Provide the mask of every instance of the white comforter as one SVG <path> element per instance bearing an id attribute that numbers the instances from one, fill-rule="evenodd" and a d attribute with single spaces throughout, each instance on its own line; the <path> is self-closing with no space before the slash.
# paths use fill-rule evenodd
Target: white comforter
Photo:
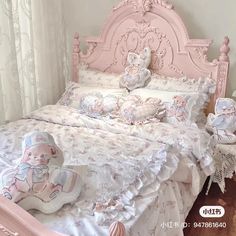
<path id="1" fill-rule="evenodd" d="M 105 118 L 100 120 L 91 118 L 80 114 L 75 109 L 57 105 L 43 107 L 26 118 L 0 127 L 0 173 L 4 168 L 16 165 L 21 155 L 21 146 L 22 138 L 27 132 L 38 131 L 47 131 L 53 135 L 57 144 L 64 152 L 65 165 L 78 166 L 84 183 L 82 193 L 78 200 L 71 206 L 65 206 L 53 216 L 56 221 L 52 221 L 52 216 L 45 216 L 36 212 L 32 212 L 36 217 L 53 228 L 69 235 L 106 235 L 108 226 L 115 220 L 119 220 L 128 225 L 139 213 L 136 204 L 143 197 L 158 191 L 162 182 L 169 179 L 191 183 L 193 177 L 185 173 L 178 172 L 180 165 L 183 171 L 192 168 L 190 173 L 197 175 L 193 167 L 200 165 L 206 175 L 211 174 L 215 168 L 210 154 L 209 135 L 196 127 L 179 127 L 164 123 L 153 123 L 135 126 L 130 126 L 111 119 Z M 111 199 L 116 200 L 116 207 L 110 206 L 100 212 L 93 210 L 96 203 L 105 204 Z M 69 221 L 73 227 L 64 228 L 63 223 Z M 195 193 L 199 191 L 195 183 Z"/>

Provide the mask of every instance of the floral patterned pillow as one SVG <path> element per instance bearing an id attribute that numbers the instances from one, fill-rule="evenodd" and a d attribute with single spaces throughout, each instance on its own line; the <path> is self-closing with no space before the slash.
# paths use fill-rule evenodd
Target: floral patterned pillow
<path id="1" fill-rule="evenodd" d="M 146 88 L 150 89 L 154 89 L 168 91 L 190 92 L 200 92 L 208 94 L 212 94 L 215 93 L 216 86 L 216 82 L 212 79 L 208 77 L 202 78 L 204 77 L 199 77 L 198 79 L 190 78 L 184 76 L 180 78 L 163 76 L 157 74 L 153 74 L 151 77 L 151 81 L 147 84 Z"/>
<path id="2" fill-rule="evenodd" d="M 163 120 L 164 121 L 170 123 L 185 123 L 185 124 L 189 123 L 196 122 L 199 112 L 202 108 L 204 105 L 204 98 L 202 98 L 202 96 L 197 93 L 177 92 L 164 91 L 158 90 L 152 90 L 144 88 L 140 88 L 142 89 L 137 89 L 131 92 L 132 95 L 138 95 L 142 97 L 143 99 L 152 97 L 153 98 L 161 99 L 165 106 L 166 110 L 166 114 Z"/>
<path id="3" fill-rule="evenodd" d="M 147 69 L 150 63 L 151 59 L 151 50 L 148 48 L 144 48 L 144 49 L 139 55 L 130 52 L 127 59 L 129 64 L 130 65 L 125 68 L 125 72 L 122 76 L 120 82 L 120 87 L 127 88 L 128 90 L 132 90 L 136 88 L 143 87 L 144 87 L 150 78 L 151 74 L 151 72 Z"/>
<path id="4" fill-rule="evenodd" d="M 113 88 L 119 88 L 119 82 L 121 78 L 121 74 L 108 73 L 99 71 L 94 69 L 88 68 L 88 67 L 84 65 L 80 65 L 79 70 L 79 84 L 84 85 L 82 86 L 87 86 Z"/>
<path id="5" fill-rule="evenodd" d="M 120 107 L 119 116 L 122 121 L 128 124 L 142 124 L 147 123 L 151 121 L 160 121 L 164 116 L 165 112 L 165 108 L 163 104 L 160 99 L 154 98 L 148 98 L 144 100 L 139 96 L 133 95 L 129 95 L 127 98 Z"/>
<path id="6" fill-rule="evenodd" d="M 70 82 L 66 89 L 65 93 L 63 94 L 61 98 L 57 103 L 59 105 L 69 106 L 79 110 L 80 107 L 81 99 L 85 99 L 85 101 L 84 103 L 88 104 L 88 99 L 91 102 L 95 103 L 95 99 L 99 104 L 98 97 L 95 98 L 94 96 L 92 97 L 84 98 L 89 94 L 101 94 L 102 97 L 110 96 L 119 97 L 125 96 L 128 93 L 126 89 L 120 89 L 122 88 L 115 89 L 111 88 L 93 87 L 84 86 L 80 84 L 74 82 Z M 98 108 L 99 107 L 95 108 L 98 109 Z"/>
<path id="7" fill-rule="evenodd" d="M 91 117 L 96 118 L 103 116 L 109 115 L 111 116 L 117 112 L 119 108 L 119 97 L 112 95 L 108 95 L 104 96 L 100 93 L 90 93 L 83 95 L 80 100 L 79 111 Z"/>

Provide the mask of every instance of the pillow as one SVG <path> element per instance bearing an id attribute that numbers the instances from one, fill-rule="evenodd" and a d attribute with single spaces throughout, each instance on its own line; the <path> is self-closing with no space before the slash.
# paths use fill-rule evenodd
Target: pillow
<path id="1" fill-rule="evenodd" d="M 163 118 L 165 113 L 165 109 L 163 104 L 160 99 L 156 98 L 153 98 L 143 99 L 139 96 L 135 95 L 129 95 L 123 103 L 120 108 L 119 114 L 119 118 L 124 122 L 128 124 L 140 124 L 147 123 L 151 121 L 159 121 Z"/>
<path id="2" fill-rule="evenodd" d="M 125 72 L 122 76 L 120 82 L 120 87 L 127 88 L 128 90 L 132 90 L 136 88 L 142 87 L 146 86 L 145 85 L 148 81 L 150 79 L 151 73 L 147 68 L 149 66 L 151 59 L 151 52 L 150 48 L 144 48 L 144 50 L 138 55 L 134 53 L 129 52 L 127 59 L 129 65 L 125 68 Z"/>
<path id="3" fill-rule="evenodd" d="M 119 108 L 119 104 L 120 98 L 116 96 L 112 95 L 108 95 L 104 96 L 100 93 L 89 93 L 84 95 L 83 95 L 80 100 L 79 108 L 78 108 L 80 112 L 85 114 L 90 117 L 97 118 L 101 116 L 111 115 L 111 116 L 117 112 Z"/>
<path id="4" fill-rule="evenodd" d="M 166 110 L 166 115 L 164 119 L 163 120 L 170 123 L 183 123 L 196 122 L 198 114 L 204 105 L 204 101 L 205 101 L 204 97 L 203 97 L 197 93 L 185 92 L 176 92 L 156 90 L 152 90 L 144 88 L 140 88 L 142 89 L 136 89 L 129 94 L 141 96 L 143 99 L 152 98 L 156 98 L 161 99 L 165 106 Z"/>
<path id="5" fill-rule="evenodd" d="M 151 89 L 155 89 L 169 91 L 193 92 L 201 92 L 209 94 L 211 94 L 215 93 L 216 85 L 215 81 L 212 79 L 208 77 L 204 78 L 200 77 L 197 79 L 192 79 L 185 76 L 180 78 L 163 76 L 157 74 L 153 74 L 151 77 L 151 81 L 147 84 L 146 88 Z"/>
<path id="6" fill-rule="evenodd" d="M 198 125 L 205 125 L 206 121 L 205 109 L 207 106 L 210 100 L 211 94 L 214 94 L 216 89 L 216 82 L 212 79 L 208 77 L 204 78 L 200 77 L 197 79 L 189 78 L 185 76 L 180 78 L 161 76 L 157 74 L 153 74 L 150 81 L 145 88 L 163 90 L 168 91 L 189 92 L 191 92 L 198 93 L 202 95 L 202 101 L 205 101 L 204 102 L 195 120 Z"/>
<path id="7" fill-rule="evenodd" d="M 111 95 L 117 97 L 122 97 L 122 96 L 127 94 L 127 90 L 125 89 L 118 88 L 116 89 L 108 88 L 92 87 L 84 86 L 80 84 L 74 82 L 70 82 L 66 89 L 65 93 L 63 94 L 61 98 L 56 104 L 68 106 L 78 109 L 80 106 L 80 100 L 90 93 L 96 94 L 94 93 L 99 93 L 104 97 L 108 95 Z"/>
<path id="8" fill-rule="evenodd" d="M 65 204 L 74 201 L 79 197 L 82 185 L 81 183 L 81 179 L 77 172 L 68 168 L 62 167 L 64 159 L 63 158 L 62 151 L 56 145 L 52 136 L 46 132 L 33 132 L 25 135 L 22 146 L 22 157 L 20 162 L 16 168 L 9 168 L 3 171 L 0 176 L 0 181 L 2 189 L 1 191 L 3 195 L 13 202 L 17 203 L 26 210 L 33 209 L 39 210 L 47 214 L 52 213 L 60 209 Z"/>
<path id="9" fill-rule="evenodd" d="M 102 72 L 97 70 L 91 69 L 83 65 L 80 65 L 79 70 L 79 84 L 86 86 L 102 87 L 111 88 L 118 88 L 120 87 L 119 84 L 121 77 L 121 75 L 117 74 Z"/>

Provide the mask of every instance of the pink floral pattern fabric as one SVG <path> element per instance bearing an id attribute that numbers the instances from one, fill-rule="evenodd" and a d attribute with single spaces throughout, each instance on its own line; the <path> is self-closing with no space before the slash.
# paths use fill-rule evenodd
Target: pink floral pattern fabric
<path id="1" fill-rule="evenodd" d="M 183 93 L 192 93 L 199 94 L 200 98 L 196 104 L 200 104 L 198 109 L 197 107 L 198 114 L 196 114 L 194 120 L 201 126 L 205 125 L 206 121 L 205 108 L 207 107 L 210 100 L 210 96 L 215 93 L 216 87 L 216 82 L 212 79 L 209 77 L 189 78 L 185 76 L 180 78 L 163 76 L 157 74 L 153 74 L 151 77 L 151 81 L 147 84 L 146 88 L 159 91 L 165 91 Z M 196 110 L 196 106 L 195 109 L 193 110 Z"/>
<path id="2" fill-rule="evenodd" d="M 87 115 L 91 117 L 98 118 L 102 116 L 106 116 L 110 115 L 110 116 L 114 115 L 118 112 L 120 105 L 120 98 L 113 95 L 109 95 L 102 97 L 104 96 L 100 93 L 90 93 L 83 95 L 80 99 L 79 108 L 78 108 L 80 112 Z"/>
<path id="3" fill-rule="evenodd" d="M 117 112 L 120 106 L 120 100 L 127 94 L 127 90 L 118 88 L 118 89 L 83 86 L 77 83 L 71 82 L 68 86 L 65 92 L 60 99 L 57 104 L 68 106 L 78 109 L 78 111 L 91 117 L 98 118 L 102 116 L 110 116 Z"/>
<path id="4" fill-rule="evenodd" d="M 206 132 L 195 127 L 186 128 L 178 125 L 163 123 L 151 123 L 130 126 L 116 119 L 94 119 L 79 113 L 77 109 L 66 106 L 52 105 L 37 110 L 24 119 L 0 127 L 0 172 L 9 167 L 14 167 L 22 155 L 21 144 L 24 133 L 43 130 L 52 134 L 57 144 L 61 149 L 64 155 L 64 166 L 72 166 L 80 169 L 81 177 L 84 184 L 79 198 L 71 205 L 67 205 L 53 215 L 45 215 L 38 212 L 31 212 L 37 219 L 53 229 L 69 235 L 96 235 L 103 236 L 107 235 L 110 223 L 118 219 L 125 224 L 128 234 L 133 236 L 139 234 L 147 233 L 151 230 L 163 232 L 160 225 L 155 225 L 155 219 L 165 220 L 169 218 L 169 209 L 173 208 L 173 217 L 185 217 L 200 188 L 197 184 L 200 180 L 200 172 L 205 173 L 204 175 L 212 174 L 214 170 L 214 164 L 211 154 L 211 147 L 208 142 L 210 137 Z M 164 191 L 166 181 L 170 179 L 174 180 L 174 173 L 178 170 L 179 164 L 183 157 L 187 158 L 191 165 L 187 166 L 194 175 L 189 177 L 187 184 L 183 184 L 181 188 L 176 185 L 176 191 L 171 187 Z M 152 212 L 156 212 L 146 231 L 137 226 L 137 222 L 147 222 L 147 215 Z M 104 208 L 102 206 L 111 206 L 115 204 L 116 207 Z M 154 211 L 149 207 L 156 206 Z M 198 168 L 202 169 L 199 173 Z M 182 198 L 181 194 L 186 196 Z M 170 204 L 169 200 L 174 202 Z"/>
<path id="5" fill-rule="evenodd" d="M 121 120 L 128 124 L 142 124 L 148 122 L 158 122 L 164 117 L 165 113 L 165 109 L 164 105 L 161 101 L 160 99 L 154 98 L 150 98 L 143 100 L 142 100 L 140 96 L 133 95 L 129 95 L 125 100 L 121 106 L 119 112 L 119 116 Z"/>
<path id="6" fill-rule="evenodd" d="M 88 67 L 84 65 L 80 65 L 79 68 L 79 84 L 85 86 L 97 87 L 112 88 L 119 88 L 119 82 L 121 78 L 121 74 L 116 74 L 103 72 L 89 68 Z"/>
<path id="7" fill-rule="evenodd" d="M 200 111 L 204 105 L 205 100 L 203 99 L 201 95 L 197 93 L 177 92 L 164 91 L 158 90 L 154 90 L 143 88 L 139 89 L 137 89 L 131 92 L 132 95 L 134 95 L 140 96 L 144 99 L 153 98 L 157 99 L 161 99 L 166 109 L 166 115 L 163 120 L 164 122 L 173 123 L 181 123 L 185 125 L 194 125 L 197 120 Z"/>
<path id="8" fill-rule="evenodd" d="M 214 94 L 216 87 L 216 82 L 210 78 L 209 77 L 203 78 L 204 77 L 194 78 L 189 78 L 185 76 L 184 76 L 180 78 L 163 76 L 156 74 L 152 74 L 151 79 L 151 81 L 147 84 L 146 88 L 150 89 L 154 89 L 167 91 L 184 92 L 197 92 L 209 94 Z"/>

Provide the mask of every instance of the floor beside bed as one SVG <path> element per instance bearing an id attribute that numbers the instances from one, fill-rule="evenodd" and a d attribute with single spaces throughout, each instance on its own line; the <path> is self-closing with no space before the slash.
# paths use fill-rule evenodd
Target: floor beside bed
<path id="1" fill-rule="evenodd" d="M 199 195 L 197 199 L 186 220 L 187 223 L 200 222 L 226 222 L 227 226 L 226 228 L 199 228 L 189 227 L 184 230 L 184 236 L 193 236 L 197 235 L 206 236 L 236 236 L 236 197 L 235 199 L 236 193 L 236 182 L 230 179 L 226 179 L 226 189 L 227 191 L 223 194 L 215 182 L 212 186 L 207 197 L 205 194 L 206 190 L 208 181 L 207 180 L 202 191 Z M 199 211 L 200 207 L 205 205 L 220 205 L 224 207 L 225 211 L 225 215 L 221 218 L 203 218 L 199 215 Z"/>

